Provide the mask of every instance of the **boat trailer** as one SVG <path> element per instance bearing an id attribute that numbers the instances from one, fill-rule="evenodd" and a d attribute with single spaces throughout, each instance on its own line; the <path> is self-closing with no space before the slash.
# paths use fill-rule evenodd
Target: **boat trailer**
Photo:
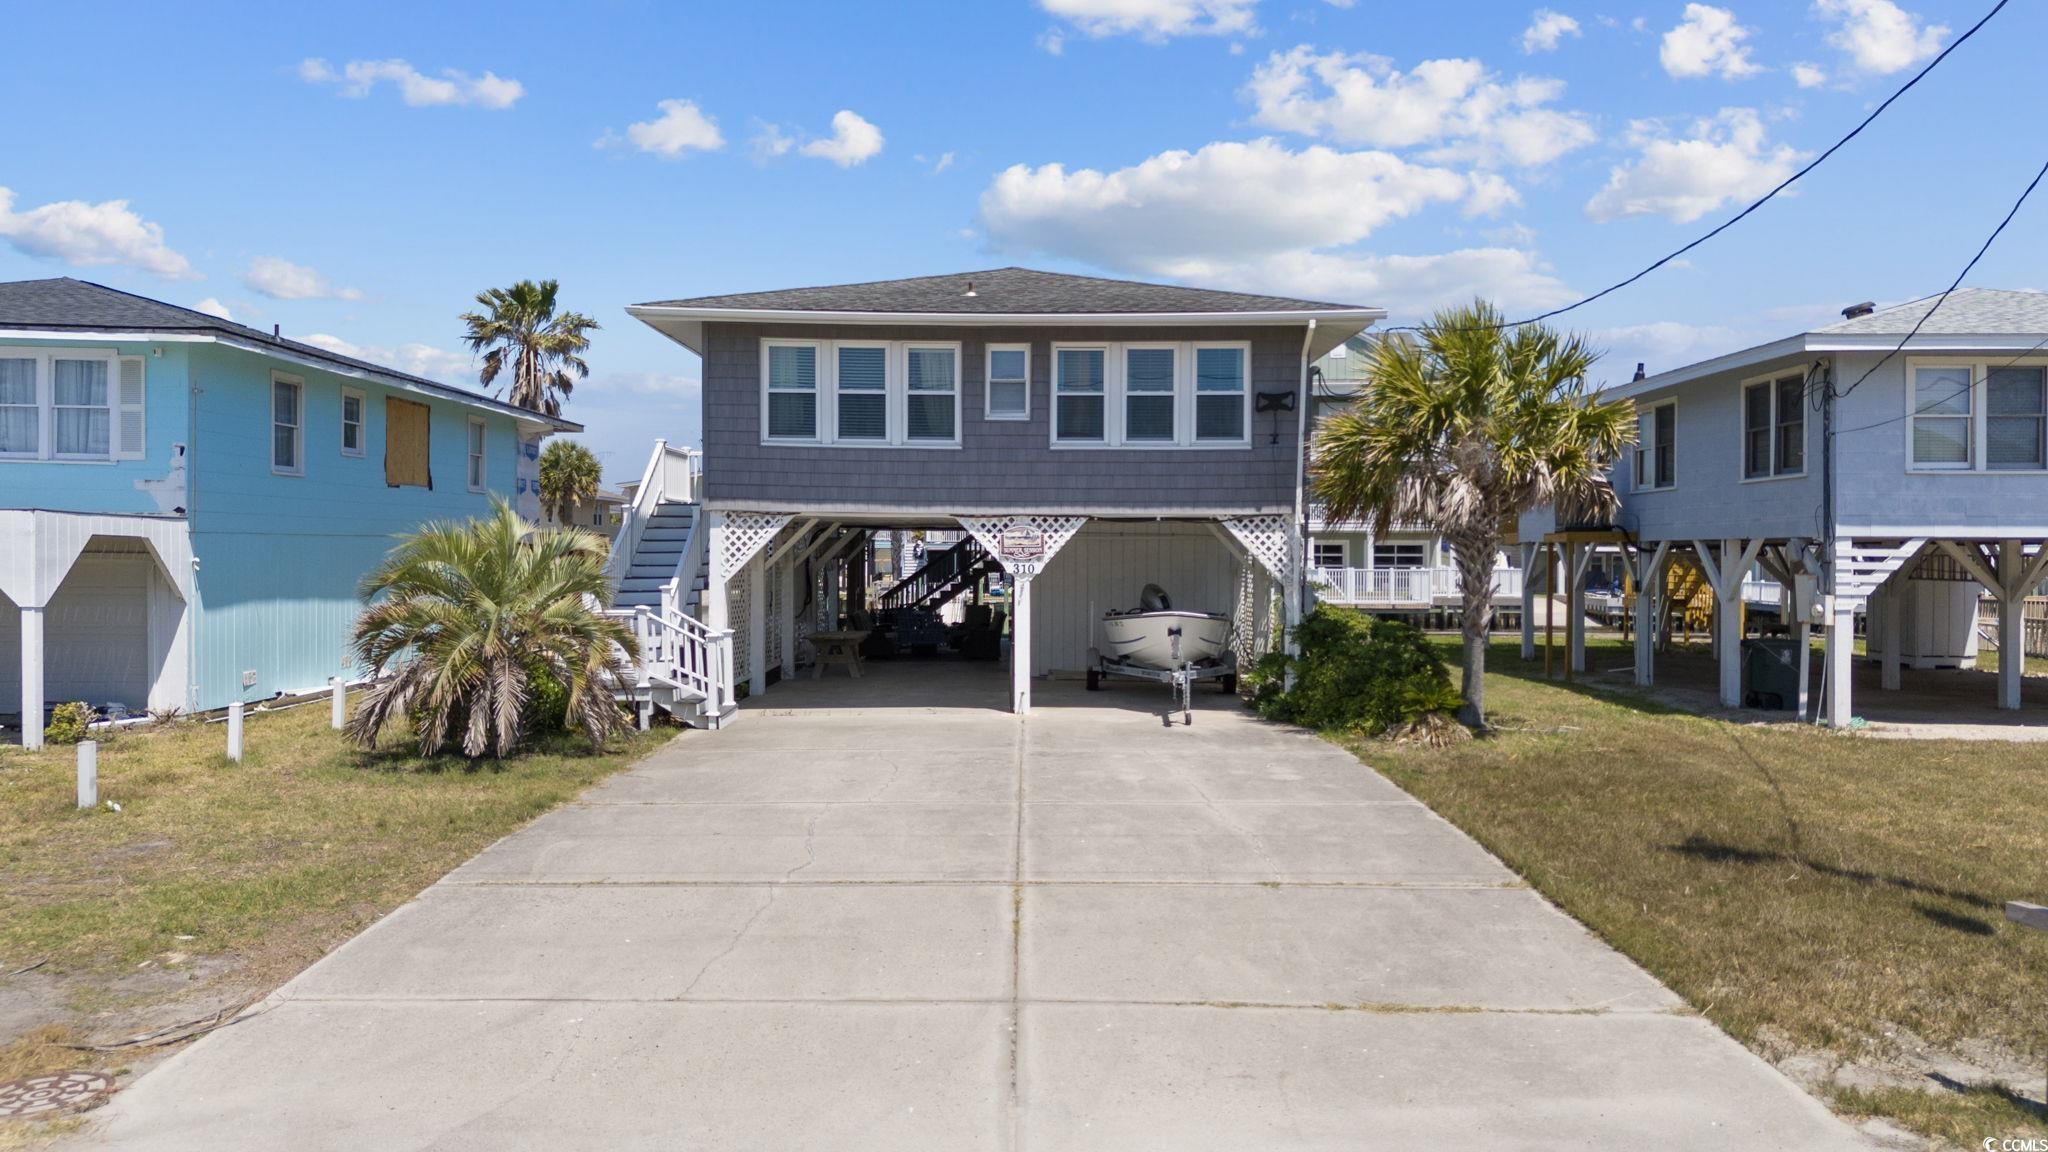
<path id="1" fill-rule="evenodd" d="M 1169 630 L 1174 666 L 1161 668 L 1103 656 L 1092 648 L 1093 666 L 1086 671 L 1086 690 L 1099 692 L 1102 677 L 1115 676 L 1168 684 L 1173 693 L 1168 709 L 1162 718 L 1165 726 L 1172 727 L 1174 710 L 1182 712 L 1184 726 L 1192 726 L 1192 691 L 1198 681 L 1219 680 L 1221 690 L 1227 694 L 1235 694 L 1237 687 L 1237 664 L 1235 652 L 1227 647 L 1219 657 L 1197 663 L 1179 660 L 1180 628 Z"/>

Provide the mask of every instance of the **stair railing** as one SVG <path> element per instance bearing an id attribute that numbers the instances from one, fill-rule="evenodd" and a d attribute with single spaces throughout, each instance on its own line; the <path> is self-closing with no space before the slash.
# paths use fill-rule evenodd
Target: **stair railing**
<path id="1" fill-rule="evenodd" d="M 607 564 L 607 574 L 615 585 L 624 578 L 648 521 L 663 501 L 698 502 L 702 487 L 702 454 L 694 449 L 671 447 L 665 439 L 657 439 L 632 501 L 625 510 Z"/>
<path id="2" fill-rule="evenodd" d="M 713 630 L 690 616 L 658 613 L 644 606 L 628 612 L 614 611 L 608 614 L 628 619 L 642 654 L 637 668 L 637 686 L 642 694 L 650 693 L 656 679 L 678 690 L 682 695 L 700 700 L 706 713 L 719 714 L 733 699 L 733 630 Z"/>
<path id="3" fill-rule="evenodd" d="M 881 596 L 880 606 L 885 609 L 898 609 L 922 605 L 929 598 L 948 589 L 953 583 L 970 574 L 986 559 L 986 553 L 975 539 L 969 535 L 949 548 L 928 555 L 924 564 Z"/>

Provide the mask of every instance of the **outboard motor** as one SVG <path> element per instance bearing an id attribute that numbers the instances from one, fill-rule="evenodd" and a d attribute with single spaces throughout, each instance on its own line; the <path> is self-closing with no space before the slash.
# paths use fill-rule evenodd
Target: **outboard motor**
<path id="1" fill-rule="evenodd" d="M 1148 583 L 1142 590 L 1139 603 L 1141 612 L 1164 612 L 1173 610 L 1170 599 L 1163 589 L 1155 584 Z"/>

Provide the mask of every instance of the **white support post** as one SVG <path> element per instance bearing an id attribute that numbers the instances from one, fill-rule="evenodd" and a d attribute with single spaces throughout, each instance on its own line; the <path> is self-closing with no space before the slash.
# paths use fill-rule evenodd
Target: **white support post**
<path id="1" fill-rule="evenodd" d="M 1828 722 L 1830 727 L 1840 729 L 1849 727 L 1853 716 L 1852 669 L 1854 634 L 1854 607 L 1845 601 L 1831 601 L 1827 640 L 1827 678 Z"/>
<path id="2" fill-rule="evenodd" d="M 2024 610 L 2027 588 L 2025 584 L 2025 561 L 2020 540 L 2005 540 L 2000 543 L 1999 572 L 2002 595 L 1999 601 L 1999 671 L 1998 702 L 2001 709 L 2018 710 L 2022 703 L 2022 687 L 2026 661 Z"/>
<path id="3" fill-rule="evenodd" d="M 1536 659 L 1536 626 L 1534 616 L 1536 575 L 1535 571 L 1536 559 L 1540 552 L 1540 545 L 1525 542 L 1518 545 L 1521 555 L 1522 582 L 1520 599 L 1521 615 L 1521 660 L 1532 661 Z"/>
<path id="4" fill-rule="evenodd" d="M 227 730 L 227 755 L 230 760 L 239 763 L 243 758 L 243 730 L 244 706 L 241 701 L 233 701 L 228 705 Z"/>
<path id="5" fill-rule="evenodd" d="M 1747 567 L 1741 567 L 1742 541 L 1735 539 L 1722 540 L 1716 569 L 1720 578 L 1716 591 L 1716 602 L 1714 647 L 1719 667 L 1720 704 L 1732 708 L 1742 706 L 1741 642 L 1742 638 L 1742 580 Z"/>
<path id="6" fill-rule="evenodd" d="M 98 806 L 97 785 L 97 741 L 86 740 L 77 744 L 76 807 L 81 810 L 94 808 Z"/>
<path id="7" fill-rule="evenodd" d="M 40 749 L 44 743 L 45 683 L 44 679 L 45 607 L 23 605 L 20 610 L 22 746 L 28 750 Z"/>
<path id="8" fill-rule="evenodd" d="M 784 561 L 779 570 L 780 638 L 779 664 L 784 681 L 794 680 L 796 675 L 798 603 L 797 586 L 797 560 L 793 557 Z"/>
<path id="9" fill-rule="evenodd" d="M 1901 686 L 1902 638 L 1902 603 L 1905 593 L 1905 581 L 1897 578 L 1896 574 L 1894 587 L 1885 588 L 1880 613 L 1881 642 L 1882 646 L 1880 688 L 1885 691 L 1898 691 Z"/>
<path id="10" fill-rule="evenodd" d="M 1014 578 L 1012 582 L 1013 607 L 1011 657 L 1012 711 L 1019 715 L 1029 714 L 1031 705 L 1031 631 L 1032 627 L 1031 606 L 1031 588 L 1034 580 L 1030 578 Z"/>
<path id="11" fill-rule="evenodd" d="M 748 564 L 745 575 L 748 585 L 748 643 L 750 678 L 750 694 L 757 698 L 767 692 L 766 626 L 768 612 L 764 558 L 758 557 Z"/>
<path id="12" fill-rule="evenodd" d="M 346 723 L 346 680 L 341 677 L 335 677 L 330 680 L 331 703 L 330 712 L 330 728 L 334 730 L 342 730 Z"/>
<path id="13" fill-rule="evenodd" d="M 1815 579 L 1811 574 L 1801 571 L 1795 574 L 1791 592 L 1796 620 L 1794 628 L 1795 652 L 1798 661 L 1797 674 L 1797 714 L 1802 722 L 1807 719 L 1811 695 L 1811 609 L 1815 594 Z"/>
<path id="14" fill-rule="evenodd" d="M 1653 686 L 1655 678 L 1655 646 L 1657 635 L 1657 606 L 1662 596 L 1662 573 L 1670 548 L 1669 542 L 1661 542 L 1649 553 L 1639 552 L 1637 562 L 1636 602 L 1634 610 L 1635 683 L 1644 687 Z"/>
<path id="15" fill-rule="evenodd" d="M 650 651 L 658 642 L 652 622 L 652 614 L 648 605 L 636 606 L 634 620 L 634 633 L 640 649 L 640 658 L 637 662 L 636 690 L 634 694 L 636 727 L 641 731 L 647 731 L 651 726 L 652 700 L 651 665 L 655 655 Z M 707 701 L 708 705 L 715 711 L 716 701 Z"/>

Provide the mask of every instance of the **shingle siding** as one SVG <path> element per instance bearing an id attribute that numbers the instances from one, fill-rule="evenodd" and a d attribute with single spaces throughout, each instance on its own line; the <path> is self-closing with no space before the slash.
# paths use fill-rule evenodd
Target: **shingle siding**
<path id="1" fill-rule="evenodd" d="M 1054 449 L 1050 447 L 1051 345 L 1057 341 L 1248 340 L 1252 391 L 1297 391 L 1304 328 L 1271 326 L 966 328 L 962 327 L 708 324 L 704 340 L 705 475 L 708 501 L 724 507 L 1135 512 L 1179 510 L 1279 511 L 1293 508 L 1297 414 L 1252 413 L 1250 448 L 1183 450 Z M 769 337 L 785 338 L 958 341 L 961 346 L 961 449 L 861 448 L 761 444 L 760 341 Z M 1029 421 L 989 421 L 983 417 L 986 343 L 1028 343 L 1032 346 Z"/>

